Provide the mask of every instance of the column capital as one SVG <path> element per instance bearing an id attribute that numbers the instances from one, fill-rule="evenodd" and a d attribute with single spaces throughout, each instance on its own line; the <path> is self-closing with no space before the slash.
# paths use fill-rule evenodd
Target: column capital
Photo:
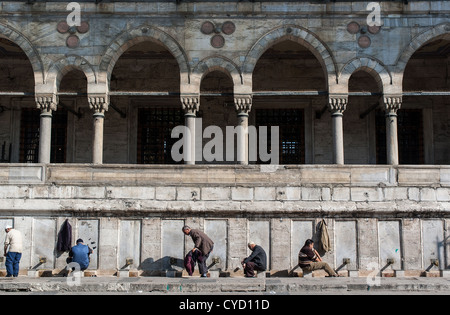
<path id="1" fill-rule="evenodd" d="M 250 94 L 240 94 L 236 95 L 236 93 L 234 97 L 235 108 L 238 113 L 238 114 L 242 114 L 249 115 L 247 114 L 251 111 L 252 103 L 252 95 Z"/>
<path id="2" fill-rule="evenodd" d="M 105 111 L 108 111 L 109 101 L 109 95 L 107 94 L 89 94 L 88 97 L 89 108 L 93 109 L 96 114 L 104 114 Z"/>
<path id="3" fill-rule="evenodd" d="M 181 95 L 180 100 L 181 98 L 182 108 L 185 113 L 185 115 L 196 115 L 196 113 L 199 109 L 199 95 L 194 94 L 192 95 Z"/>
<path id="4" fill-rule="evenodd" d="M 401 108 L 402 100 L 402 96 L 400 95 L 384 95 L 383 98 L 386 114 L 392 115 L 396 115 L 398 110 Z"/>
<path id="5" fill-rule="evenodd" d="M 57 95 L 52 93 L 48 93 L 50 94 L 38 94 L 35 96 L 35 100 L 37 105 L 37 108 L 44 112 L 56 111 L 57 109 L 58 102 L 59 100 Z"/>
<path id="6" fill-rule="evenodd" d="M 341 116 L 346 109 L 346 108 L 348 101 L 348 95 L 329 95 L 328 100 L 328 107 L 331 113 L 334 114 L 341 114 Z"/>

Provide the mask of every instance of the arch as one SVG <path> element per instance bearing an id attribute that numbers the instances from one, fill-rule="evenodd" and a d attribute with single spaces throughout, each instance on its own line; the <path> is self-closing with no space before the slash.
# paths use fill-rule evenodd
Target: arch
<path id="1" fill-rule="evenodd" d="M 198 86 L 199 91 L 202 79 L 209 73 L 217 70 L 222 72 L 229 76 L 233 82 L 234 90 L 237 90 L 243 84 L 243 80 L 241 72 L 238 67 L 234 62 L 227 58 L 222 56 L 210 56 L 200 61 L 193 70 L 191 79 L 193 86 Z"/>
<path id="2" fill-rule="evenodd" d="M 338 78 L 339 84 L 346 88 L 348 92 L 348 86 L 349 80 L 352 74 L 360 70 L 364 71 L 368 73 L 374 78 L 378 85 L 381 91 L 387 91 L 389 86 L 392 84 L 392 75 L 380 61 L 372 57 L 362 57 L 358 58 L 354 58 L 348 62 L 343 66 L 342 70 L 339 74 Z"/>
<path id="3" fill-rule="evenodd" d="M 34 76 L 35 84 L 39 84 L 43 83 L 44 75 L 44 69 L 42 60 L 38 52 L 34 47 L 30 41 L 21 33 L 15 29 L 7 25 L 0 23 L 0 36 L 9 40 L 20 47 L 25 54 L 28 58 L 31 64 L 33 70 Z"/>
<path id="4" fill-rule="evenodd" d="M 55 87 L 55 92 L 59 92 L 59 85 L 63 77 L 69 72 L 74 69 L 80 70 L 85 74 L 88 84 L 97 84 L 97 76 L 93 67 L 86 59 L 77 55 L 70 55 L 59 59 L 52 63 L 46 76 L 43 84 L 49 84 Z"/>
<path id="5" fill-rule="evenodd" d="M 302 27 L 294 25 L 287 25 L 276 28 L 267 33 L 258 40 L 249 51 L 246 56 L 243 67 L 243 73 L 252 73 L 259 59 L 267 49 L 280 42 L 286 40 L 290 40 L 298 43 L 309 49 L 318 60 L 322 67 L 328 84 L 332 79 L 337 80 L 337 70 L 336 63 L 330 49 L 319 38 L 319 37 L 310 31 Z"/>
<path id="6" fill-rule="evenodd" d="M 403 73 L 409 60 L 416 51 L 425 44 L 445 37 L 450 39 L 450 22 L 439 24 L 422 32 L 414 37 L 408 45 L 402 50 L 397 59 L 396 66 L 396 72 Z"/>
<path id="7" fill-rule="evenodd" d="M 99 83 L 105 83 L 109 84 L 111 74 L 116 63 L 120 56 L 129 48 L 139 43 L 146 41 L 152 41 L 166 48 L 174 57 L 176 59 L 180 69 L 180 81 L 183 83 L 189 83 L 190 70 L 187 57 L 183 49 L 173 37 L 163 31 L 151 26 L 144 25 L 134 29 L 124 31 L 110 43 L 102 57 L 99 67 L 98 79 Z"/>

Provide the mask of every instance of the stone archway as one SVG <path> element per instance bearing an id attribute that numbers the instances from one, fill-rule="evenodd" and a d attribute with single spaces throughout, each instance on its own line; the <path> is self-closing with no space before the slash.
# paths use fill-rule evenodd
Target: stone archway
<path id="1" fill-rule="evenodd" d="M 171 36 L 163 31 L 152 26 L 145 25 L 131 30 L 126 30 L 113 40 L 104 53 L 99 66 L 98 83 L 108 83 L 115 64 L 121 55 L 129 48 L 134 45 L 144 41 L 153 41 L 165 47 L 174 57 L 177 61 L 180 69 L 180 74 L 181 84 L 189 84 L 190 78 L 190 70 L 186 54 L 178 42 Z"/>
<path id="2" fill-rule="evenodd" d="M 392 83 L 392 78 L 391 74 L 382 63 L 374 58 L 370 57 L 363 57 L 361 58 L 355 58 L 351 60 L 345 64 L 338 76 L 339 84 L 344 87 L 348 90 L 348 86 L 349 80 L 352 74 L 360 70 L 364 71 L 368 73 L 374 78 L 378 85 L 381 91 L 389 90 L 389 87 Z"/>
<path id="3" fill-rule="evenodd" d="M 285 25 L 277 28 L 267 33 L 256 42 L 248 52 L 242 69 L 244 73 L 252 73 L 259 59 L 266 50 L 275 44 L 285 40 L 290 40 L 298 43 L 309 49 L 319 61 L 322 66 L 327 81 L 327 85 L 332 81 L 337 81 L 337 72 L 336 63 L 330 49 L 321 41 L 317 35 L 306 29 L 295 25 Z"/>
<path id="4" fill-rule="evenodd" d="M 43 83 L 44 77 L 44 69 L 42 60 L 38 52 L 34 47 L 32 43 L 21 33 L 13 28 L 7 25 L 0 23 L 0 37 L 4 37 L 20 47 L 26 55 L 30 61 L 34 74 L 35 84 L 39 84 Z"/>
<path id="5" fill-rule="evenodd" d="M 55 92 L 59 91 L 59 85 L 64 75 L 74 69 L 80 70 L 85 74 L 88 84 L 97 84 L 97 75 L 92 65 L 84 58 L 77 55 L 70 55 L 56 61 L 51 65 L 47 74 L 44 81 L 46 85 L 47 84 L 53 85 L 55 88 Z"/>

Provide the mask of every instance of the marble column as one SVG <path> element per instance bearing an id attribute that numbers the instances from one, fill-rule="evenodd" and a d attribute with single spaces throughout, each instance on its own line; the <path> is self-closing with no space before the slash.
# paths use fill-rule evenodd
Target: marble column
<path id="1" fill-rule="evenodd" d="M 402 96 L 384 96 L 383 100 L 384 100 L 386 119 L 386 137 L 387 159 L 387 165 L 398 165 L 399 163 L 398 141 L 397 120 L 397 111 L 400 109 L 402 101 Z"/>
<path id="2" fill-rule="evenodd" d="M 237 144 L 237 159 L 238 163 L 244 165 L 248 165 L 249 160 L 249 156 L 248 151 L 249 151 L 248 128 L 248 119 L 252 104 L 252 95 L 235 95 L 234 100 L 236 110 L 238 119 L 238 127 L 240 127 L 238 134 L 240 138 L 238 139 Z"/>
<path id="3" fill-rule="evenodd" d="M 344 153 L 343 130 L 343 113 L 346 108 L 348 100 L 348 96 L 344 95 L 334 96 L 330 95 L 328 101 L 328 106 L 332 116 L 333 147 L 333 164 L 344 165 Z"/>
<path id="4" fill-rule="evenodd" d="M 93 138 L 93 147 L 92 152 L 93 156 L 92 163 L 95 164 L 103 164 L 103 142 L 104 120 L 104 113 L 108 110 L 109 100 L 108 95 L 89 95 L 88 100 L 90 108 L 94 110 L 93 119 L 93 131 L 94 129 Z"/>
<path id="5" fill-rule="evenodd" d="M 39 148 L 39 155 L 38 159 L 39 163 L 50 163 L 51 157 L 51 140 L 52 118 L 52 112 L 57 110 L 58 98 L 55 94 L 50 94 L 48 95 L 37 95 L 36 98 L 37 108 L 41 110 L 40 119 L 40 125 Z"/>
<path id="6" fill-rule="evenodd" d="M 185 164 L 191 165 L 195 165 L 196 154 L 195 156 L 196 150 L 195 132 L 196 127 L 195 124 L 196 114 L 199 109 L 199 95 L 185 95 L 181 96 L 182 108 L 184 112 L 185 120 L 185 126 L 189 131 L 189 137 L 185 134 L 185 141 L 183 149 L 187 151 L 184 152 Z"/>

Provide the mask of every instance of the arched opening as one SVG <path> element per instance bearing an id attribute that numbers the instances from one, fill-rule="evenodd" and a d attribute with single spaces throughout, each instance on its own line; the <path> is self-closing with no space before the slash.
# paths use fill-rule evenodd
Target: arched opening
<path id="1" fill-rule="evenodd" d="M 233 93 L 233 82 L 230 75 L 221 70 L 212 70 L 203 76 L 200 87 L 200 110 L 197 114 L 197 118 L 201 118 L 202 126 L 202 131 L 209 127 L 208 131 L 217 126 L 215 134 L 208 135 L 212 138 L 204 137 L 202 141 L 203 155 L 202 162 L 198 161 L 197 163 L 206 163 L 210 162 L 216 164 L 221 164 L 225 163 L 232 164 L 236 163 L 236 145 L 237 141 L 236 136 L 233 136 L 233 145 L 228 148 L 226 141 L 227 126 L 234 128 L 238 123 L 237 117 L 234 104 Z M 232 148 L 233 152 L 226 151 Z"/>
<path id="2" fill-rule="evenodd" d="M 279 126 L 279 164 L 331 163 L 332 155 L 328 148 L 332 140 L 328 127 L 331 121 L 323 115 L 320 120 L 312 121 L 312 112 L 322 112 L 326 104 L 327 81 L 321 64 L 314 54 L 307 48 L 290 40 L 285 40 L 274 45 L 265 51 L 258 60 L 253 72 L 253 104 L 248 123 L 257 127 L 267 126 L 269 131 L 268 140 L 268 148 L 272 148 L 270 126 Z M 314 144 L 312 138 L 316 138 Z"/>
<path id="3" fill-rule="evenodd" d="M 384 144 L 384 150 L 386 150 L 386 143 L 385 128 L 375 128 L 379 112 L 384 118 L 384 112 L 380 105 L 380 100 L 382 91 L 382 87 L 378 84 L 375 77 L 364 69 L 358 69 L 351 75 L 348 83 L 349 95 L 347 108 L 343 116 L 344 140 L 345 164 L 375 164 L 379 155 L 378 148 L 380 139 Z M 384 130 L 384 138 L 378 136 L 378 130 Z M 384 153 L 383 157 L 386 159 L 386 153 Z"/>
<path id="4" fill-rule="evenodd" d="M 450 164 L 450 122 L 448 118 L 450 114 L 450 41 L 448 37 L 430 41 L 418 49 L 410 58 L 405 68 L 403 78 L 403 88 L 404 94 L 402 106 L 398 113 L 399 158 L 401 164 Z"/>
<path id="5" fill-rule="evenodd" d="M 13 162 L 26 162 L 30 163 L 37 162 L 39 151 L 39 111 L 36 107 L 33 95 L 35 82 L 33 69 L 29 59 L 22 49 L 10 40 L 4 38 L 0 38 L 0 147 L 0 162 L 4 163 Z"/>
<path id="6" fill-rule="evenodd" d="M 148 40 L 129 47 L 118 59 L 111 74 L 110 83 L 111 92 L 109 110 L 105 116 L 104 147 L 104 163 L 171 164 L 175 163 L 171 156 L 171 147 L 178 139 L 171 139 L 171 132 L 174 127 L 185 124 L 179 97 L 180 89 L 180 69 L 177 61 L 171 53 L 159 43 Z"/>

